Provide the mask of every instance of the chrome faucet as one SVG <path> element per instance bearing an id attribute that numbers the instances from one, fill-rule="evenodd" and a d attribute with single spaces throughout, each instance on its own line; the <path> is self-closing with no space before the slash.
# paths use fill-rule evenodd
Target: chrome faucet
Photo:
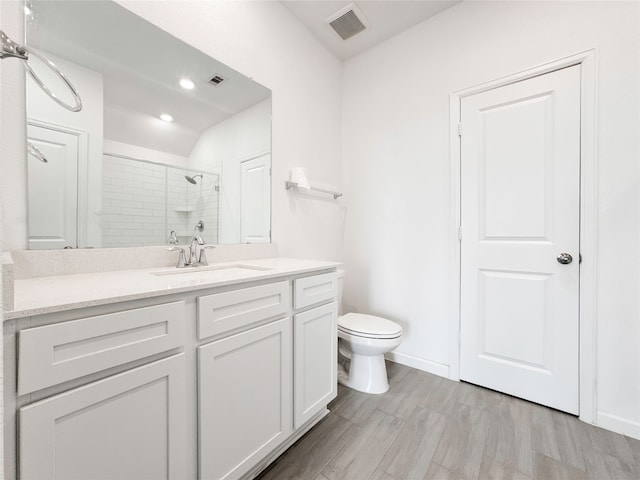
<path id="1" fill-rule="evenodd" d="M 188 265 L 186 260 L 184 247 L 180 246 L 175 246 L 167 248 L 168 251 L 179 251 L 179 257 L 178 262 L 176 266 L 176 268 L 184 268 Z"/>
<path id="2" fill-rule="evenodd" d="M 191 241 L 190 246 L 190 255 L 189 264 L 192 266 L 197 266 L 199 263 L 200 255 L 201 253 L 197 251 L 199 246 L 204 246 L 205 242 L 199 234 L 204 230 L 204 224 L 201 219 L 194 227 L 194 235 Z"/>
<path id="3" fill-rule="evenodd" d="M 172 230 L 169 237 L 168 242 L 171 245 L 179 245 L 179 243 L 180 243 L 176 233 L 174 230 Z"/>
<path id="4" fill-rule="evenodd" d="M 195 227 L 195 232 L 189 246 L 189 258 L 187 262 L 184 248 L 180 246 L 176 246 L 168 248 L 169 251 L 180 251 L 179 259 L 176 267 L 178 268 L 203 266 L 207 266 L 208 262 L 204 251 L 208 248 L 215 248 L 215 246 L 210 245 L 206 245 L 202 237 L 198 232 L 202 232 L 204 229 L 204 223 L 200 220 Z"/>
<path id="5" fill-rule="evenodd" d="M 190 245 L 190 252 L 189 265 L 193 266 L 197 266 L 199 262 L 199 255 L 201 255 L 203 250 L 198 251 L 200 247 L 205 245 L 205 243 L 201 236 L 197 234 L 195 234 L 192 239 Z"/>

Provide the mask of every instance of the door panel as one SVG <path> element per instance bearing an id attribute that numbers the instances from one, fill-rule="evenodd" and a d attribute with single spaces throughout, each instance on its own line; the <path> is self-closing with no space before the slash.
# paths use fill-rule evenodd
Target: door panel
<path id="1" fill-rule="evenodd" d="M 578 413 L 578 351 L 580 160 L 580 66 L 575 66 L 463 98 L 461 104 L 462 131 L 461 142 L 461 213 L 463 233 L 461 253 L 461 379 L 572 413 Z M 565 265 L 555 259 L 562 252 L 570 253 L 576 261 Z"/>
<path id="2" fill-rule="evenodd" d="M 49 163 L 44 163 L 28 155 L 29 249 L 58 249 L 68 246 L 77 248 L 77 217 L 78 209 L 77 186 L 77 177 L 79 154 L 79 138 L 73 134 L 33 125 L 28 125 L 28 140 L 43 153 Z"/>
<path id="3" fill-rule="evenodd" d="M 482 160 L 481 173 L 484 177 L 481 194 L 483 236 L 484 240 L 493 240 L 517 238 L 544 239 L 549 216 L 549 204 L 545 202 L 546 186 L 553 172 L 547 168 L 549 162 L 546 139 L 552 138 L 552 122 L 547 121 L 548 112 L 552 98 L 549 94 L 532 99 L 528 98 L 485 110 L 483 116 L 484 142 L 484 154 Z M 505 202 L 505 197 L 511 201 Z"/>
<path id="4" fill-rule="evenodd" d="M 241 243 L 270 243 L 270 155 L 264 155 L 260 157 L 242 162 L 241 167 Z"/>
<path id="5" fill-rule="evenodd" d="M 545 348 L 544 336 L 545 332 L 546 308 L 549 302 L 549 282 L 552 277 L 548 275 L 480 270 L 479 296 L 483 304 L 478 314 L 478 320 L 481 344 L 477 346 L 481 356 L 516 365 L 543 367 L 545 362 Z M 509 302 L 505 302 L 504 298 L 509 298 Z"/>

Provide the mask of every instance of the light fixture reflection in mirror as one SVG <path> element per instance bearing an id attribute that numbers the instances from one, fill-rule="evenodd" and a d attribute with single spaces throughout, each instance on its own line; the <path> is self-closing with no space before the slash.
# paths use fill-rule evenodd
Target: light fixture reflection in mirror
<path id="1" fill-rule="evenodd" d="M 48 169 L 38 168 L 33 157 L 29 161 L 29 248 L 100 247 L 166 244 L 171 231 L 186 233 L 184 227 L 203 219 L 208 231 L 202 232 L 208 243 L 270 242 L 270 183 L 271 91 L 156 27 L 113 2 L 98 0 L 29 0 L 31 14 L 27 16 L 27 45 L 49 54 L 72 81 L 83 97 L 84 110 L 74 115 L 60 109 L 44 98 L 27 78 L 28 139 L 49 159 Z M 191 198 L 181 199 L 182 191 L 189 187 Z M 161 121 L 159 113 L 170 113 L 173 118 Z M 185 176 L 198 180 L 195 186 L 185 180 Z M 216 85 L 212 78 L 225 79 Z M 112 183 L 117 176 L 120 184 Z"/>
<path id="2" fill-rule="evenodd" d="M 181 87 L 185 89 L 186 90 L 192 90 L 196 87 L 193 81 L 187 78 L 182 78 L 179 83 Z"/>

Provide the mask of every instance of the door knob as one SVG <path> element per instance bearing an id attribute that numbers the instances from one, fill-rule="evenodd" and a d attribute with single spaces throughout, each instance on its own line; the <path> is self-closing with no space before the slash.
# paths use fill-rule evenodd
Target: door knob
<path id="1" fill-rule="evenodd" d="M 573 257 L 568 253 L 562 253 L 557 256 L 557 259 L 558 263 L 566 265 L 566 264 L 570 264 L 573 260 Z"/>

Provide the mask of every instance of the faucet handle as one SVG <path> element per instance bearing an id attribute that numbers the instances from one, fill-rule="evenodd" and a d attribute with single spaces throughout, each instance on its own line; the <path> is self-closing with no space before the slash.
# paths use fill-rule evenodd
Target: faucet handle
<path id="1" fill-rule="evenodd" d="M 167 251 L 178 251 L 180 252 L 178 262 L 176 266 L 176 268 L 185 268 L 187 264 L 186 259 L 185 253 L 185 249 L 183 247 L 179 246 L 174 246 L 172 247 L 166 248 Z"/>
<path id="2" fill-rule="evenodd" d="M 212 249 L 217 248 L 213 245 L 202 245 L 200 252 L 199 264 L 202 266 L 208 266 L 208 263 L 205 252 L 206 249 Z"/>

